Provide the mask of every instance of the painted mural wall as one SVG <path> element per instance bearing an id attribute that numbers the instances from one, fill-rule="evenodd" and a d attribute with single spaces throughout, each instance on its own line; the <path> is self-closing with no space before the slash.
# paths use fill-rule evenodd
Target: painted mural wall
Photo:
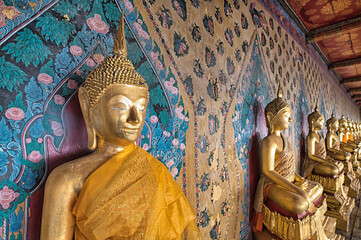
<path id="1" fill-rule="evenodd" d="M 317 103 L 327 120 L 333 110 L 338 118 L 343 114 L 359 121 L 359 109 L 352 102 L 321 60 L 306 43 L 302 34 L 278 5 L 273 0 L 222 0 L 173 0 L 169 1 L 153 0 L 61 0 L 0 0 L 0 228 L 0 239 L 38 239 L 40 232 L 41 209 L 44 183 L 50 171 L 62 163 L 89 153 L 86 147 L 86 133 L 77 98 L 77 89 L 83 82 L 88 72 L 112 54 L 113 38 L 122 10 L 125 14 L 128 55 L 138 72 L 148 81 L 150 96 L 145 127 L 137 143 L 164 163 L 183 189 L 197 214 L 197 222 L 204 239 L 247 239 L 250 234 L 251 201 L 259 172 L 259 142 L 267 133 L 263 109 L 275 96 L 278 83 L 282 85 L 285 97 L 291 105 L 293 121 L 290 128 L 285 134 L 293 144 L 297 156 L 301 161 L 304 138 L 308 133 L 307 116 Z"/>

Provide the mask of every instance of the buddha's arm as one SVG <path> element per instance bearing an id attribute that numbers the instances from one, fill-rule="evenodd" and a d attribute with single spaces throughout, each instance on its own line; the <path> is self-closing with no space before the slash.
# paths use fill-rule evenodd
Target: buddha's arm
<path id="1" fill-rule="evenodd" d="M 274 170 L 274 166 L 276 151 L 277 146 L 274 141 L 270 141 L 270 139 L 264 139 L 262 142 L 262 173 L 277 184 L 292 192 L 297 193 L 297 194 L 302 196 L 307 199 L 307 195 L 306 194 L 303 190 L 292 183 L 287 179 L 282 176 L 275 171 Z"/>
<path id="2" fill-rule="evenodd" d="M 355 147 L 346 143 L 342 142 L 340 142 L 340 144 L 342 147 L 342 149 L 351 153 L 354 152 L 355 148 Z"/>
<path id="3" fill-rule="evenodd" d="M 326 160 L 315 155 L 315 148 L 317 140 L 315 136 L 315 134 L 309 134 L 306 139 L 307 143 L 307 157 L 312 160 L 316 161 L 320 163 L 328 164 L 331 163 Z"/>
<path id="4" fill-rule="evenodd" d="M 334 141 L 336 141 L 332 135 L 328 133 L 326 139 L 326 144 L 327 150 L 328 150 L 331 157 L 337 160 L 343 161 L 347 160 L 351 157 L 350 154 L 350 153 L 332 148 Z"/>
<path id="5" fill-rule="evenodd" d="M 74 189 L 67 181 L 62 170 L 63 168 L 56 168 L 50 175 L 46 183 L 44 198 L 43 210 L 42 217 L 41 236 L 41 240 L 48 240 L 52 239 L 57 240 L 69 240 L 73 239 L 75 222 L 75 219 L 72 213 L 72 209 L 75 202 L 76 196 Z"/>

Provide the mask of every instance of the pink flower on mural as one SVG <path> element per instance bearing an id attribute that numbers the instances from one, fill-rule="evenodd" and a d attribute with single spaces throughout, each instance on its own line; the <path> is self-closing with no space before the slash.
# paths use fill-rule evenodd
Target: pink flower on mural
<path id="1" fill-rule="evenodd" d="M 77 45 L 73 45 L 70 47 L 70 51 L 73 55 L 77 56 L 81 56 L 83 52 L 82 48 Z"/>
<path id="2" fill-rule="evenodd" d="M 174 167 L 171 172 L 171 174 L 174 178 L 178 173 L 178 169 L 175 167 Z"/>
<path id="3" fill-rule="evenodd" d="M 142 148 L 146 151 L 149 150 L 149 147 L 147 143 L 145 143 Z"/>
<path id="4" fill-rule="evenodd" d="M 187 49 L 187 45 L 182 42 L 180 45 L 178 52 L 178 54 L 183 54 L 186 49 Z"/>
<path id="5" fill-rule="evenodd" d="M 28 160 L 34 163 L 38 163 L 43 157 L 42 153 L 41 155 L 39 151 L 35 151 L 35 150 L 31 152 L 28 156 Z"/>
<path id="6" fill-rule="evenodd" d="M 163 134 L 164 135 L 168 137 L 170 137 L 170 133 L 166 131 L 164 131 Z"/>
<path id="7" fill-rule="evenodd" d="M 163 65 L 158 59 L 156 62 L 156 66 L 159 70 L 163 70 Z"/>
<path id="8" fill-rule="evenodd" d="M 43 139 L 42 138 L 38 138 L 37 141 L 38 143 L 42 143 L 43 141 Z"/>
<path id="9" fill-rule="evenodd" d="M 94 67 L 96 64 L 92 58 L 90 58 L 86 60 L 86 64 L 90 67 Z"/>
<path id="10" fill-rule="evenodd" d="M 16 120 L 22 120 L 25 116 L 25 114 L 23 110 L 19 108 L 15 107 L 14 107 L 7 109 L 7 111 L 5 112 L 5 116 L 9 119 Z"/>
<path id="11" fill-rule="evenodd" d="M 26 137 L 25 142 L 29 144 L 30 142 L 31 144 L 32 139 L 31 138 L 27 138 Z"/>
<path id="12" fill-rule="evenodd" d="M 76 70 L 76 74 L 80 76 L 83 72 L 84 71 L 78 70 Z"/>
<path id="13" fill-rule="evenodd" d="M 151 58 L 153 61 L 157 61 L 158 60 L 159 52 L 158 51 L 156 52 L 150 52 L 149 54 Z"/>
<path id="14" fill-rule="evenodd" d="M 20 194 L 15 192 L 11 189 L 10 189 L 6 186 L 4 186 L 2 190 L 0 192 L 0 204 L 4 210 L 9 208 L 11 202 L 15 200 L 19 195 Z"/>
<path id="15" fill-rule="evenodd" d="M 136 28 L 139 38 L 143 38 L 147 40 L 149 40 L 150 37 L 149 37 L 148 33 L 143 30 L 141 26 L 138 22 L 135 22 L 134 25 L 135 29 Z"/>
<path id="16" fill-rule="evenodd" d="M 38 80 L 39 81 L 47 85 L 48 84 L 54 83 L 53 82 L 53 77 L 52 77 L 49 75 L 45 73 L 40 73 L 37 78 Z"/>
<path id="17" fill-rule="evenodd" d="M 183 150 L 185 149 L 185 144 L 183 143 L 180 144 L 180 149 Z"/>
<path id="18" fill-rule="evenodd" d="M 58 136 L 62 136 L 64 133 L 63 127 L 62 126 L 59 122 L 53 121 L 51 123 L 51 127 L 53 131 L 54 135 Z"/>
<path id="19" fill-rule="evenodd" d="M 86 22 L 90 29 L 100 33 L 106 34 L 109 30 L 109 28 L 105 22 L 101 20 L 101 16 L 99 14 L 95 14 L 93 18 L 89 18 Z"/>
<path id="20" fill-rule="evenodd" d="M 0 27 L 4 27 L 6 24 L 5 18 L 1 15 L 0 16 Z"/>
<path id="21" fill-rule="evenodd" d="M 124 0 L 124 3 L 125 7 L 130 11 L 128 12 L 132 12 L 133 11 L 133 7 L 132 3 L 128 0 Z"/>
<path id="22" fill-rule="evenodd" d="M 172 165 L 173 167 L 174 164 L 174 160 L 172 159 L 166 163 L 167 168 L 170 169 Z"/>
<path id="23" fill-rule="evenodd" d="M 0 2 L 0 18 L 3 18 L 4 26 L 6 25 L 5 18 L 6 18 L 12 21 L 13 20 L 18 17 L 21 12 L 15 7 L 13 6 L 6 6 L 2 0 Z M 2 27 L 1 24 L 0 27 Z"/>
<path id="24" fill-rule="evenodd" d="M 154 124 L 158 122 L 158 117 L 154 115 L 153 114 L 150 118 L 150 122 Z"/>
<path id="25" fill-rule="evenodd" d="M 93 55 L 93 58 L 95 62 L 99 64 L 104 61 L 104 56 L 100 54 L 97 53 Z"/>
<path id="26" fill-rule="evenodd" d="M 65 102 L 65 98 L 58 94 L 57 93 L 54 97 L 54 100 L 57 105 L 63 105 Z"/>
<path id="27" fill-rule="evenodd" d="M 78 85 L 76 81 L 72 79 L 69 79 L 67 85 L 68 88 L 73 89 L 77 89 L 78 87 Z"/>
<path id="28" fill-rule="evenodd" d="M 180 106 L 176 108 L 175 111 L 175 112 L 178 117 L 183 116 L 184 118 L 183 112 L 182 114 L 183 108 L 183 106 Z"/>
<path id="29" fill-rule="evenodd" d="M 172 140 L 172 145 L 174 146 L 178 146 L 179 144 L 179 140 L 175 138 L 175 139 Z"/>
<path id="30" fill-rule="evenodd" d="M 176 87 L 172 87 L 171 90 L 172 95 L 173 94 L 177 94 L 178 93 L 178 89 Z"/>

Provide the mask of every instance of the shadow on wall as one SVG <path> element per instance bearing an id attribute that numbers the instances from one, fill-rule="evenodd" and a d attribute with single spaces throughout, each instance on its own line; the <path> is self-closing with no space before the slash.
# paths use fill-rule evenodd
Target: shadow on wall
<path id="1" fill-rule="evenodd" d="M 91 153 L 91 152 L 87 147 L 87 135 L 84 120 L 81 112 L 77 93 L 74 94 L 66 108 L 64 114 L 64 120 L 67 136 L 59 152 L 54 149 L 52 141 L 49 137 L 46 140 L 46 147 L 48 154 L 48 168 L 45 174 L 46 178 L 50 172 L 58 166 L 64 163 Z M 40 239 L 41 219 L 43 200 L 45 184 L 43 184 L 30 198 L 30 208 L 29 225 L 28 240 L 36 240 Z"/>

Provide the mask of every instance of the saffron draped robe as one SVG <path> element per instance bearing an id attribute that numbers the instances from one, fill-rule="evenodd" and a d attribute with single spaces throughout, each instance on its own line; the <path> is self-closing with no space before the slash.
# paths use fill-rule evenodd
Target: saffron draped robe
<path id="1" fill-rule="evenodd" d="M 146 151 L 133 144 L 114 156 L 93 172 L 86 180 L 73 209 L 73 213 L 76 219 L 74 240 L 126 239 L 183 239 L 193 235 L 192 239 L 201 239 L 195 220 L 195 214 L 183 192 L 165 166 Z"/>

